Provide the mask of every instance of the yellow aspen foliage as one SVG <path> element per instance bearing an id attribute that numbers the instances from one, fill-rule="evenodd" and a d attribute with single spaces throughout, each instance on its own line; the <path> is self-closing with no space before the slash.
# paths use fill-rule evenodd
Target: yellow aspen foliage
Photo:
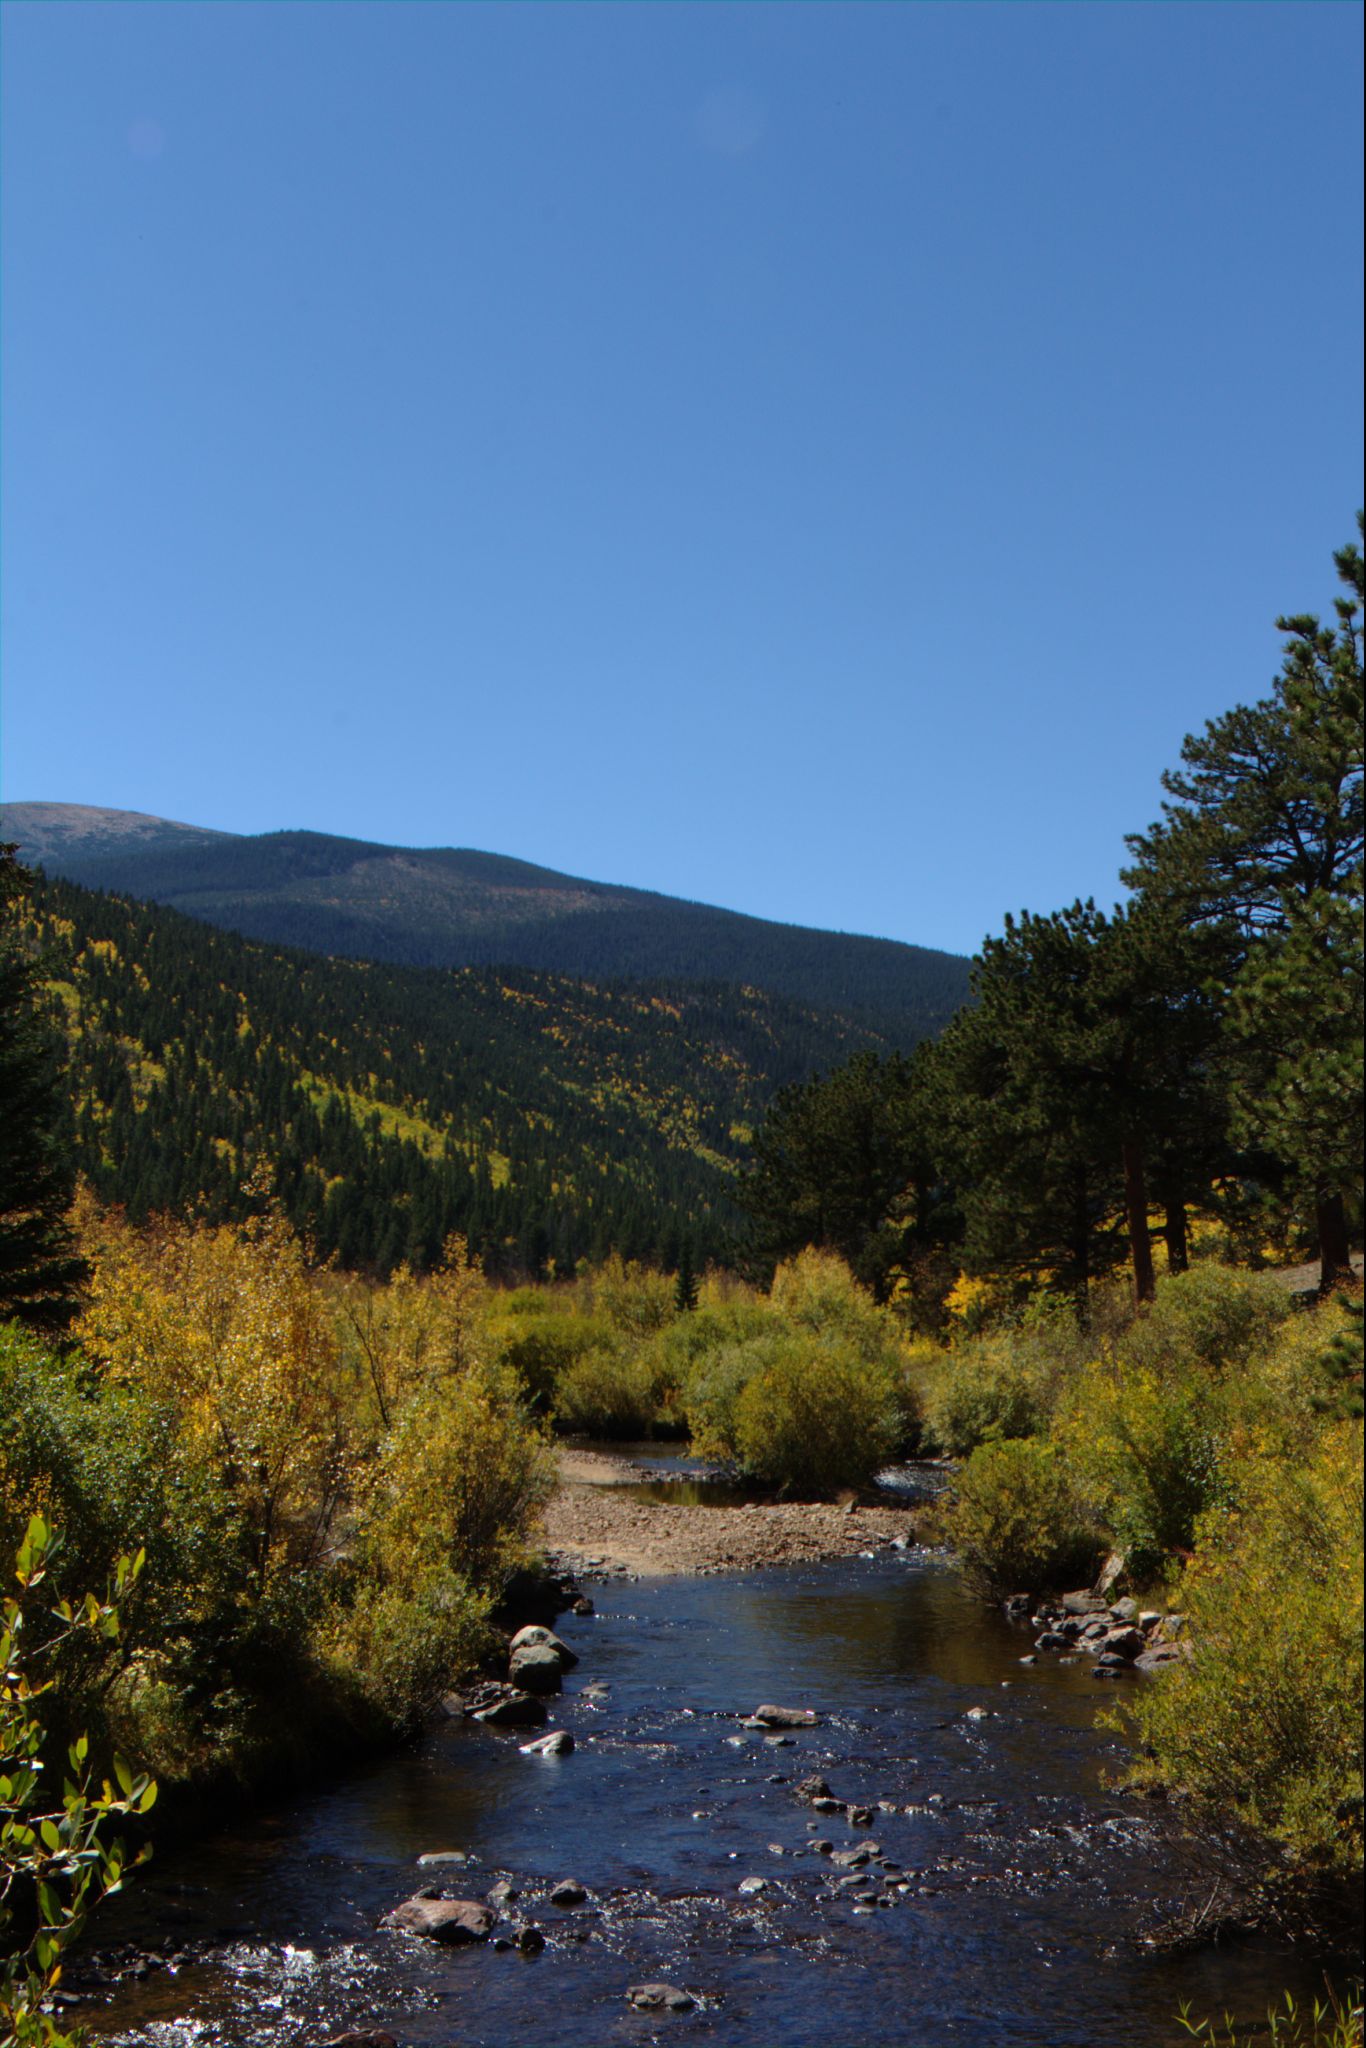
<path id="1" fill-rule="evenodd" d="M 385 1286 L 355 1275 L 336 1278 L 332 1288 L 343 1357 L 359 1389 L 360 1410 L 376 1434 L 390 1431 L 414 1395 L 435 1390 L 445 1378 L 465 1372 L 488 1356 L 488 1291 L 478 1261 L 470 1257 L 464 1238 L 454 1234 L 446 1241 L 441 1267 L 431 1275 L 418 1277 L 405 1265 L 399 1267 Z"/>
<path id="2" fill-rule="evenodd" d="M 112 1379 L 135 1385 L 173 1409 L 186 1455 L 209 1466 L 231 1494 L 250 1531 L 256 1574 L 263 1587 L 278 1570 L 316 1561 L 322 1554 L 346 1483 L 349 1461 L 333 1320 L 306 1264 L 304 1248 L 276 1211 L 239 1225 L 208 1228 L 165 1221 L 155 1232 L 137 1233 L 107 1218 L 89 1243 L 95 1273 L 77 1337 Z"/>

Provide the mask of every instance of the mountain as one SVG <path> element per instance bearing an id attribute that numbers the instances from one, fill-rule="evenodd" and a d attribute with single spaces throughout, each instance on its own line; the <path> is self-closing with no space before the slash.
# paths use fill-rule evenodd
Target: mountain
<path id="1" fill-rule="evenodd" d="M 715 984 L 586 982 L 524 968 L 435 970 L 350 961 L 265 946 L 161 908 L 40 876 L 24 911 L 44 966 L 51 1015 L 70 1048 L 67 1143 L 98 1196 L 142 1219 L 157 1211 L 241 1218 L 254 1201 L 244 1185 L 264 1162 L 290 1219 L 326 1255 L 352 1266 L 430 1265 L 449 1231 L 461 1231 L 495 1274 L 562 1272 L 612 1249 L 672 1266 L 686 1243 L 696 1264 L 724 1256 L 738 1217 L 730 1199 L 753 1126 L 778 1087 L 890 1042 L 862 1021 L 779 996 Z"/>
<path id="2" fill-rule="evenodd" d="M 428 967 L 516 966 L 584 978 L 705 981 L 754 988 L 872 1020 L 905 1047 L 941 1028 L 967 995 L 968 962 L 955 955 L 889 940 L 791 926 L 641 890 L 587 881 L 508 857 L 463 849 L 411 849 L 294 830 L 249 836 L 215 832 L 146 815 L 76 805 L 15 803 L 3 806 L 0 832 L 20 844 L 20 856 L 55 876 L 176 908 L 184 914 L 256 939 L 340 957 Z"/>

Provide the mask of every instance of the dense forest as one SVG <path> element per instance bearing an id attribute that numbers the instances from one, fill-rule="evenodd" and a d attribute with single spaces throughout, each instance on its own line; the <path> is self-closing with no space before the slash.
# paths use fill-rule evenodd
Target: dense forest
<path id="1" fill-rule="evenodd" d="M 497 1274 L 563 1273 L 610 1250 L 676 1267 L 685 1250 L 697 1265 L 724 1256 L 739 1218 L 731 1197 L 752 1129 L 775 1090 L 885 1041 L 867 1024 L 778 997 L 716 985 L 586 983 L 524 969 L 428 971 L 358 963 L 263 947 L 168 911 L 39 877 L 29 902 L 30 934 L 70 1049 L 69 1150 L 100 1199 L 122 1205 L 135 1220 L 163 1210 L 222 1222 L 249 1213 L 243 1189 L 258 1162 L 268 1162 L 286 1216 L 326 1256 L 385 1273 L 402 1261 L 427 1270 L 456 1230 Z"/>
<path id="2" fill-rule="evenodd" d="M 864 1018 L 904 1048 L 941 1028 L 966 995 L 967 962 L 955 955 L 887 940 L 790 926 L 640 890 L 588 882 L 508 857 L 460 849 L 404 849 L 297 830 L 246 837 L 208 833 L 126 813 L 93 813 L 80 806 L 12 804 L 5 807 L 5 836 L 20 842 L 20 858 L 85 885 L 157 902 L 262 941 L 347 957 L 418 966 L 517 966 L 588 979 L 702 980 L 759 989 Z"/>

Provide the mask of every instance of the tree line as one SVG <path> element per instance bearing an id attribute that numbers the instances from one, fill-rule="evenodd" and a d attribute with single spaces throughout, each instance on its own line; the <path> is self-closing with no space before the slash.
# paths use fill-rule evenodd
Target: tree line
<path id="1" fill-rule="evenodd" d="M 1317 1246 L 1324 1288 L 1349 1267 L 1351 1234 L 1360 1226 L 1363 1038 L 1362 553 L 1353 543 L 1333 557 L 1342 587 L 1331 624 L 1309 614 L 1279 618 L 1284 661 L 1269 697 L 1226 713 L 1183 741 L 1180 766 L 1165 773 L 1162 818 L 1129 838 L 1128 901 L 1105 913 L 1090 899 L 1049 914 L 1011 916 L 974 959 L 970 1000 L 939 1038 L 906 1057 L 863 1050 L 837 1071 L 782 1091 L 755 1139 L 755 1166 L 742 1193 L 760 1258 L 782 1259 L 808 1243 L 836 1249 L 883 1299 L 898 1288 L 922 1293 L 930 1317 L 957 1268 L 1068 1290 L 1084 1302 L 1091 1282 L 1127 1260 L 1140 1301 L 1153 1298 L 1156 1240 L 1171 1271 L 1187 1267 L 1192 1220 L 1215 1217 L 1242 1243 L 1288 1235 Z"/>

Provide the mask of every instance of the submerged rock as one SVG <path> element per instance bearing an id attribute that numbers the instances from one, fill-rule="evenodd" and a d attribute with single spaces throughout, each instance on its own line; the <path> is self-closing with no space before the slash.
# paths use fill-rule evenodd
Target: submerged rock
<path id="1" fill-rule="evenodd" d="M 380 1924 L 382 1928 L 410 1933 L 447 1945 L 454 1945 L 485 1940 L 498 1917 L 489 1906 L 479 1901 L 434 1899 L 415 1897 L 404 1902 L 384 1916 Z"/>
<path id="2" fill-rule="evenodd" d="M 542 1701 L 521 1688 L 506 1684 L 492 1683 L 481 1687 L 470 1698 L 463 1710 L 468 1717 L 485 1724 L 496 1726 L 542 1726 L 546 1719 L 546 1710 Z"/>
<path id="3" fill-rule="evenodd" d="M 571 1753 L 575 1747 L 574 1738 L 569 1731 L 561 1729 L 552 1732 L 529 1743 L 520 1745 L 520 1753 L 525 1755 L 556 1756 Z"/>

